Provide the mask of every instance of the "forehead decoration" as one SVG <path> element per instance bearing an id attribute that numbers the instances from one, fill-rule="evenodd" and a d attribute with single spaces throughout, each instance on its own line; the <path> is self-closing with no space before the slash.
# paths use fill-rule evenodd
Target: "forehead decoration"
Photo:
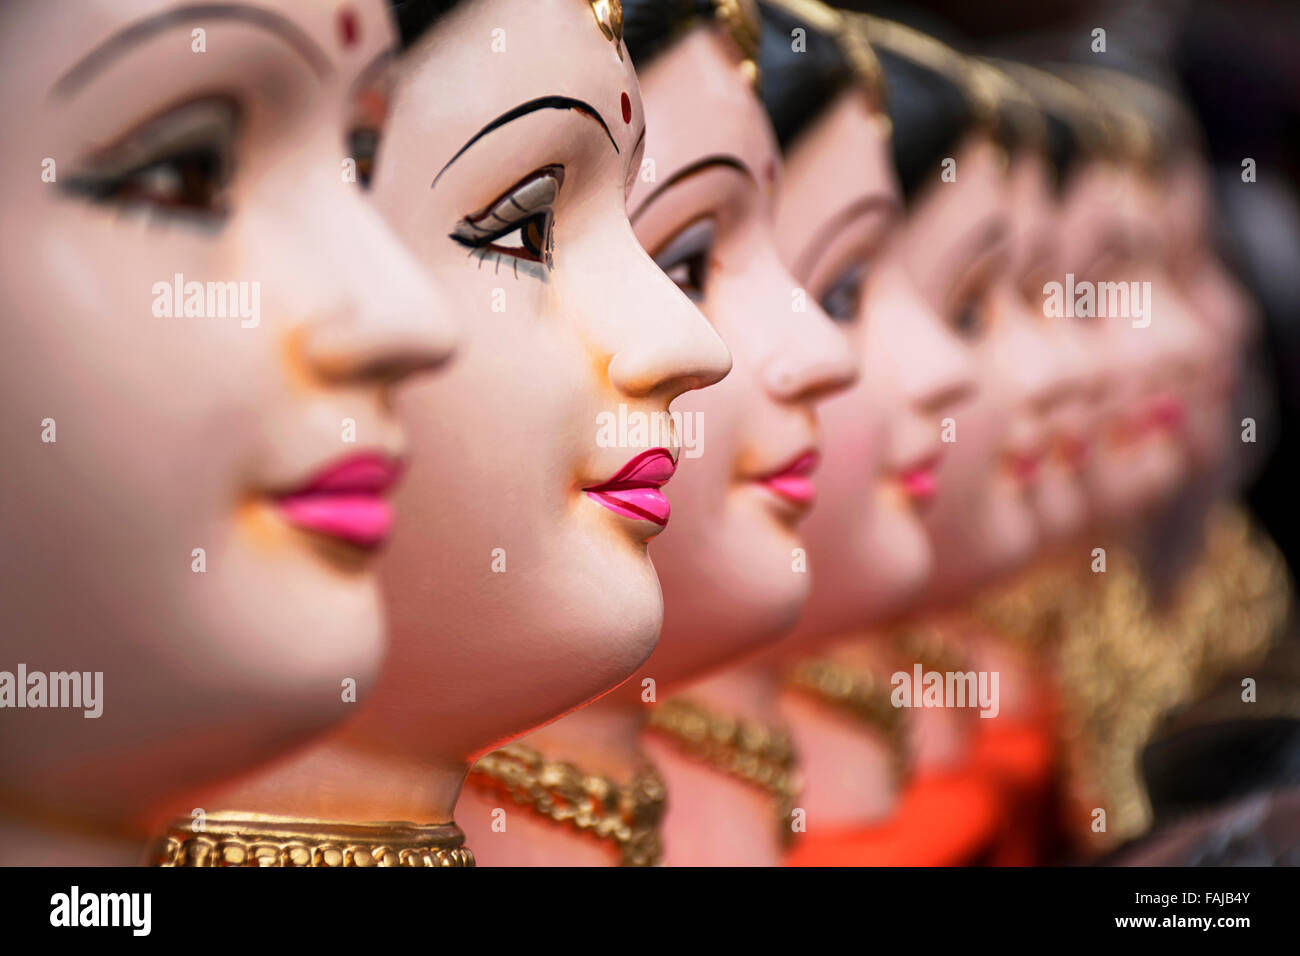
<path id="1" fill-rule="evenodd" d="M 866 24 L 861 16 L 836 9 L 818 0 L 768 0 L 769 4 L 786 12 L 835 40 L 853 72 L 858 84 L 871 98 L 877 108 L 884 107 L 885 95 L 882 70 L 871 46 Z M 881 118 L 887 122 L 888 118 L 881 113 Z"/>
<path id="2" fill-rule="evenodd" d="M 761 33 L 761 21 L 756 0 L 713 0 L 713 6 L 716 17 L 741 52 L 743 58 L 741 69 L 751 84 L 758 84 L 758 63 Z"/>
<path id="3" fill-rule="evenodd" d="M 616 46 L 620 59 L 624 58 L 622 45 L 624 17 L 620 0 L 588 0 L 597 24 L 602 34 Z"/>

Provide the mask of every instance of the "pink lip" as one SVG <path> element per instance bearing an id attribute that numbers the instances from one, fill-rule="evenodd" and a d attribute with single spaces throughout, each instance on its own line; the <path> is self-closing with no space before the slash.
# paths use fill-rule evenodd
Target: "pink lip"
<path id="1" fill-rule="evenodd" d="M 670 503 L 660 488 L 669 481 L 675 472 L 676 464 L 667 449 L 655 448 L 642 453 L 633 458 L 610 480 L 600 485 L 584 488 L 584 492 L 595 501 L 610 510 L 625 517 L 650 521 L 662 527 L 668 523 L 671 510 Z"/>
<path id="2" fill-rule="evenodd" d="M 1022 452 L 1011 452 L 1006 455 L 1007 467 L 1014 481 L 1021 486 L 1030 486 L 1038 479 L 1041 457 L 1035 453 Z"/>
<path id="3" fill-rule="evenodd" d="M 397 482 L 402 470 L 401 462 L 380 454 L 361 454 L 343 460 L 319 472 L 300 490 L 277 496 L 275 501 L 282 515 L 292 524 L 303 529 L 328 535 L 362 548 L 373 549 L 387 539 L 393 524 L 393 509 L 384 496 Z"/>
<path id="4" fill-rule="evenodd" d="M 1077 434 L 1068 433 L 1061 436 L 1057 445 L 1057 455 L 1070 471 L 1078 471 L 1082 469 L 1087 460 L 1089 449 L 1088 441 L 1083 437 Z"/>
<path id="5" fill-rule="evenodd" d="M 1185 403 L 1179 398 L 1165 394 L 1152 399 L 1147 408 L 1147 423 L 1152 429 L 1173 432 L 1179 431 L 1183 426 L 1186 415 Z"/>
<path id="6" fill-rule="evenodd" d="M 816 495 L 815 486 L 810 476 L 819 464 L 820 456 L 816 450 L 806 450 L 781 469 L 760 477 L 756 480 L 780 497 L 794 504 L 806 507 L 811 505 Z"/>
<path id="7" fill-rule="evenodd" d="M 926 504 L 936 496 L 938 490 L 937 473 L 940 457 L 936 455 L 917 464 L 901 469 L 898 473 L 898 481 L 905 495 L 917 504 Z"/>

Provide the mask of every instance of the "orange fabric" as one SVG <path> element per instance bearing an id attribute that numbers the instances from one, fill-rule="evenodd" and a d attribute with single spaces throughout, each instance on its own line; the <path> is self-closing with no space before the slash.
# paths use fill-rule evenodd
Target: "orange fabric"
<path id="1" fill-rule="evenodd" d="M 995 785 L 985 777 L 982 769 L 973 766 L 956 772 L 928 774 L 914 779 L 902 793 L 896 815 L 877 825 L 802 834 L 786 860 L 787 866 L 953 866 L 977 862 L 994 842 L 1001 828 L 1000 795 Z"/>
<path id="2" fill-rule="evenodd" d="M 1048 830 L 1052 824 L 1052 808 L 1055 778 L 1055 752 L 1053 736 L 1049 727 L 1026 722 L 1003 722 L 995 720 L 989 724 L 998 724 L 978 735 L 973 751 L 974 765 L 983 771 L 987 778 L 999 782 L 1008 813 L 989 862 L 1002 866 L 1031 866 L 1043 863 L 1051 840 Z"/>

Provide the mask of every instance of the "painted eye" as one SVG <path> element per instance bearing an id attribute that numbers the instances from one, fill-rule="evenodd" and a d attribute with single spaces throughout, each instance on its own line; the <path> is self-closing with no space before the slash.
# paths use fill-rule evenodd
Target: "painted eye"
<path id="1" fill-rule="evenodd" d="M 219 98 L 186 104 L 157 119 L 125 141 L 100 151 L 66 180 L 65 187 L 100 203 L 128 206 L 142 205 L 158 211 L 220 217 L 228 213 L 221 196 L 230 183 L 238 113 L 234 103 Z"/>
<path id="2" fill-rule="evenodd" d="M 471 256 L 478 256 L 480 264 L 495 253 L 498 270 L 503 258 L 513 259 L 515 271 L 522 262 L 548 271 L 553 268 L 555 205 L 563 180 L 563 166 L 547 166 L 534 172 L 484 208 L 460 220 L 449 238 L 471 249 Z"/>
<path id="3" fill-rule="evenodd" d="M 867 275 L 866 263 L 858 263 L 845 270 L 831 285 L 819 302 L 823 310 L 835 322 L 847 324 L 855 322 L 859 315 L 862 293 Z"/>
<path id="4" fill-rule="evenodd" d="M 357 183 L 363 189 L 368 190 L 372 180 L 374 165 L 377 154 L 380 135 L 378 128 L 355 128 L 349 132 L 347 139 L 348 155 L 353 158 L 356 164 Z"/>
<path id="5" fill-rule="evenodd" d="M 488 248 L 534 261 L 540 262 L 546 254 L 548 244 L 549 226 L 548 217 L 539 214 L 509 232 L 494 238 L 489 244 Z"/>
<path id="6" fill-rule="evenodd" d="M 703 219 L 689 225 L 668 241 L 654 257 L 655 261 L 669 278 L 693 301 L 698 303 L 703 301 L 709 278 L 709 262 L 716 236 L 716 227 L 713 219 Z"/>
<path id="7" fill-rule="evenodd" d="M 967 338 L 976 338 L 984 331 L 985 311 L 981 297 L 973 297 L 960 304 L 954 313 L 952 325 L 955 331 L 960 335 Z"/>

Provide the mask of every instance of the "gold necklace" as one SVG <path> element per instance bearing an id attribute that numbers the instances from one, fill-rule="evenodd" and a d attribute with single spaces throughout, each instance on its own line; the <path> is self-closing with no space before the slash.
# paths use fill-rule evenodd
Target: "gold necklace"
<path id="1" fill-rule="evenodd" d="M 281 867 L 474 867 L 473 852 L 464 846 L 465 834 L 454 823 L 423 825 L 402 822 L 348 823 L 298 819 L 256 814 L 223 813 L 207 815 L 200 830 L 193 829 L 194 822 L 183 818 L 170 825 L 154 846 L 150 861 L 155 866 L 198 867 L 237 866 Z"/>
<path id="2" fill-rule="evenodd" d="M 902 710 L 893 705 L 890 688 L 869 671 L 851 668 L 825 657 L 800 660 L 786 676 L 787 686 L 848 715 L 864 726 L 885 733 L 890 751 L 892 768 L 897 782 L 905 777 L 909 761 L 905 720 Z"/>
<path id="3" fill-rule="evenodd" d="M 792 742 L 786 730 L 756 721 L 716 713 L 697 702 L 680 697 L 673 697 L 652 708 L 647 728 L 668 737 L 686 754 L 749 784 L 760 788 L 776 801 L 779 834 L 784 845 L 793 841 L 794 833 L 790 820 L 803 785 Z"/>
<path id="4" fill-rule="evenodd" d="M 1088 593 L 1065 623 L 1060 659 L 1061 681 L 1066 709 L 1067 754 L 1075 799 L 1084 810 L 1099 806 L 1107 810 L 1107 846 L 1146 830 L 1152 814 L 1139 773 L 1139 755 L 1162 719 L 1232 670 L 1242 670 L 1261 658 L 1272 644 L 1289 612 L 1291 585 L 1281 556 L 1238 507 L 1223 507 L 1209 517 L 1202 555 L 1182 580 L 1168 609 L 1156 607 L 1132 557 L 1112 550 L 1106 573 L 1096 574 Z"/>
<path id="5" fill-rule="evenodd" d="M 624 787 L 607 777 L 583 772 L 570 763 L 545 759 L 539 752 L 516 742 L 486 755 L 475 762 L 467 781 L 477 789 L 508 794 L 516 803 L 530 807 L 544 817 L 613 844 L 618 849 L 622 866 L 656 866 L 663 859 L 660 827 L 666 804 L 666 786 L 655 768 L 648 764 Z"/>

